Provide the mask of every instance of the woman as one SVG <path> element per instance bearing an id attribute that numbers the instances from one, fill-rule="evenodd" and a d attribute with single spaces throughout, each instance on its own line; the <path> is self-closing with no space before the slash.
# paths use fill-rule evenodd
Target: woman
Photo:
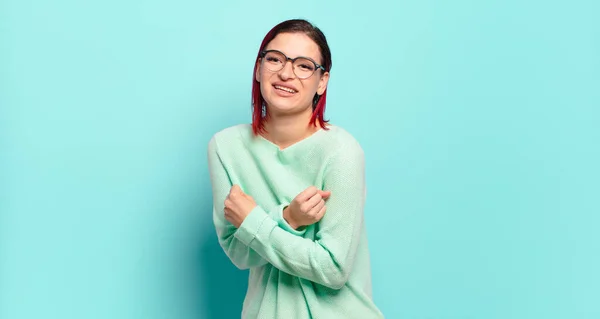
<path id="1" fill-rule="evenodd" d="M 211 140 L 208 147 L 209 165 L 213 191 L 214 208 L 213 217 L 219 241 L 226 254 L 238 268 L 250 270 L 247 294 L 243 306 L 242 318 L 325 318 L 380 318 L 384 317 L 372 301 L 370 264 L 363 213 L 366 194 L 363 151 L 357 141 L 341 128 L 327 123 L 324 119 L 326 91 L 331 65 L 331 54 L 325 37 L 321 31 L 305 20 L 288 20 L 277 25 L 267 34 L 260 47 L 253 75 L 253 125 L 237 125 L 218 132 Z"/>

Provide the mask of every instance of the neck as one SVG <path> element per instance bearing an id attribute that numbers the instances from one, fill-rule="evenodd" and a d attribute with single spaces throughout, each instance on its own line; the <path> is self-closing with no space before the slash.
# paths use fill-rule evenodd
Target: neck
<path id="1" fill-rule="evenodd" d="M 279 146 L 281 150 L 311 135 L 320 129 L 319 125 L 316 127 L 309 123 L 312 116 L 312 108 L 308 108 L 306 111 L 300 114 L 287 115 L 275 114 L 270 114 L 265 126 L 266 131 L 263 135 L 266 139 Z"/>

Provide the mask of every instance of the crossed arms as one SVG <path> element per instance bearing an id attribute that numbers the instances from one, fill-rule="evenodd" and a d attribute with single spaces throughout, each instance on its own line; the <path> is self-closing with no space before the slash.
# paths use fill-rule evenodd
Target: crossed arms
<path id="1" fill-rule="evenodd" d="M 225 202 L 233 187 L 220 156 L 217 139 L 212 138 L 208 148 L 208 161 L 213 193 L 213 219 L 220 244 L 231 261 L 241 270 L 261 266 L 269 263 L 280 270 L 292 275 L 309 280 L 333 289 L 339 289 L 344 286 L 349 277 L 356 253 L 363 225 L 363 210 L 366 196 L 364 168 L 364 154 L 358 144 L 340 147 L 341 151 L 331 157 L 327 164 L 324 179 L 324 189 L 331 191 L 331 196 L 327 201 L 327 211 L 319 222 L 319 227 L 314 240 L 302 237 L 303 231 L 297 231 L 287 223 L 283 217 L 283 209 L 291 203 L 283 203 L 269 212 L 259 205 L 252 205 L 250 211 L 243 213 L 244 217 L 238 228 L 225 217 Z"/>

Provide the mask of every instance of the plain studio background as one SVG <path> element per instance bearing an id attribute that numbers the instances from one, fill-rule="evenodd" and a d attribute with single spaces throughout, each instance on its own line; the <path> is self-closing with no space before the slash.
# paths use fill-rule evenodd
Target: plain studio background
<path id="1" fill-rule="evenodd" d="M 205 151 L 210 137 L 221 128 L 250 121 L 250 92 L 253 62 L 262 37 L 276 22 L 302 16 L 318 24 L 328 36 L 334 57 L 326 116 L 353 133 L 366 151 L 369 192 L 366 214 L 372 256 L 374 297 L 387 318 L 567 319 L 600 318 L 600 199 L 600 110 L 600 7 L 597 1 L 336 1 L 216 2 L 188 1 L 42 1 L 1 0 L 0 15 L 0 318 L 107 318 L 120 319 L 145 318 L 239 318 L 247 274 L 234 268 L 218 245 L 211 218 L 211 193 Z"/>

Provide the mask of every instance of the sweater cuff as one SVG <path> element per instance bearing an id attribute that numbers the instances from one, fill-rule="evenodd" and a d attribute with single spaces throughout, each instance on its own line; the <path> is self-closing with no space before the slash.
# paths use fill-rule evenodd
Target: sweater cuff
<path id="1" fill-rule="evenodd" d="M 285 207 L 290 206 L 286 204 L 283 204 L 278 206 L 278 210 L 275 215 L 274 218 L 276 222 L 277 222 L 279 226 L 288 232 L 297 236 L 302 236 L 306 233 L 306 228 L 304 227 L 303 226 L 301 230 L 297 230 L 290 226 L 283 216 L 283 211 Z"/>
<path id="2" fill-rule="evenodd" d="M 262 225 L 269 219 L 271 219 L 267 213 L 261 207 L 257 205 L 249 214 L 244 220 L 240 226 L 235 233 L 234 236 L 246 245 L 249 246 L 252 241 L 258 233 Z"/>

